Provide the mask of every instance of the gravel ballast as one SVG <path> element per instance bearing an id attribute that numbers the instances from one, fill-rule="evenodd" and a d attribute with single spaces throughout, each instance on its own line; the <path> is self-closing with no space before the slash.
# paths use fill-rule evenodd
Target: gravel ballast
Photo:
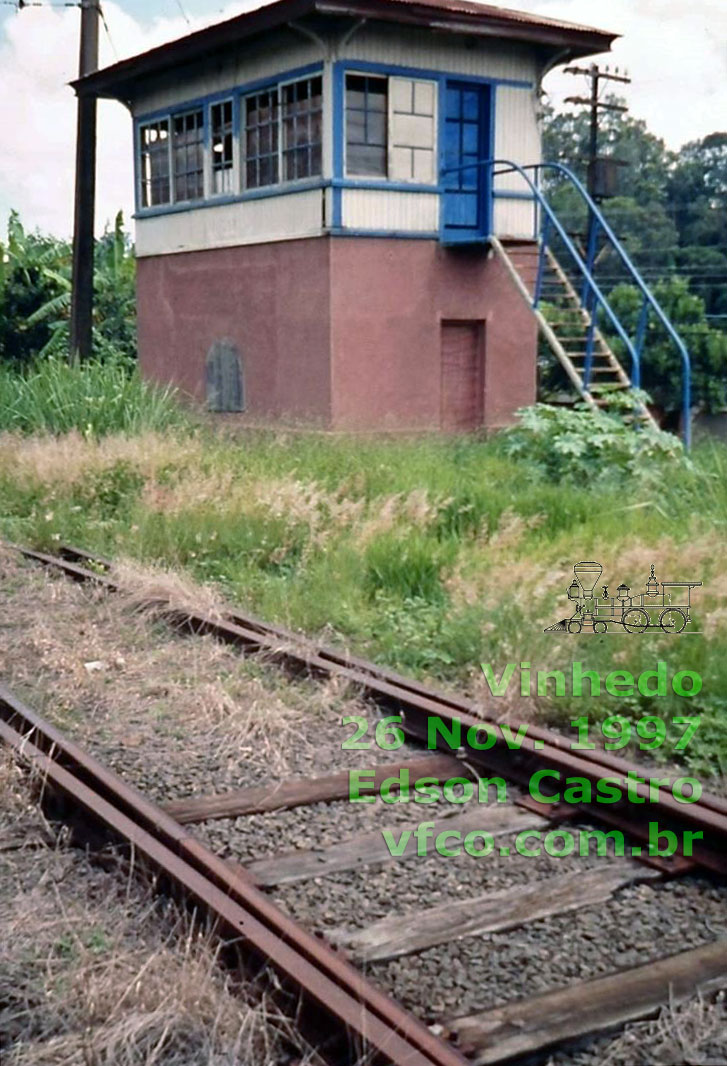
<path id="1" fill-rule="evenodd" d="M 159 802 L 385 762 L 423 752 L 408 745 L 396 752 L 340 750 L 352 727 L 341 726 L 341 715 L 364 714 L 373 722 L 378 715 L 352 691 L 338 684 L 287 679 L 275 666 L 243 657 L 207 638 L 181 638 L 159 623 L 127 610 L 121 601 L 45 573 L 0 550 L 0 582 L 6 604 L 0 665 L 5 682 L 130 782 Z M 704 876 L 689 876 L 677 881 L 629 885 L 607 902 L 547 918 L 511 930 L 471 937 L 366 968 L 370 978 L 428 1023 L 455 1014 L 465 1014 L 682 951 L 727 935 L 727 886 Z M 375 865 L 273 888 L 272 897 L 304 925 L 323 931 L 342 926 L 359 929 L 386 915 L 399 914 L 403 923 L 414 921 L 419 909 L 590 869 L 609 860 L 597 856 L 564 858 L 504 856 L 494 853 L 482 859 L 429 857 Z M 458 805 L 357 804 L 340 801 L 188 827 L 218 853 L 242 863 L 274 853 L 326 847 L 379 828 L 395 829 L 463 811 Z M 727 1061 L 727 1033 L 721 999 L 685 1014 L 664 1015 L 664 1025 L 641 1023 L 616 1036 L 596 1039 L 539 1058 L 556 1064 L 665 1066 L 687 1028 L 691 1049 L 677 1054 L 698 1054 L 701 1026 L 712 1062 Z"/>

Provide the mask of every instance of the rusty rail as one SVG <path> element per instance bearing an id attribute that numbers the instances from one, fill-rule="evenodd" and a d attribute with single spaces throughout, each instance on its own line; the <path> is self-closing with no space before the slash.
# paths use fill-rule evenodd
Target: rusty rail
<path id="1" fill-rule="evenodd" d="M 328 1022 L 321 1043 L 323 1048 L 335 1031 L 339 1038 L 331 1061 L 344 1066 L 354 1060 L 350 1053 L 367 1051 L 377 1063 L 399 1066 L 464 1066 L 464 1058 L 390 998 L 370 984 L 341 955 L 288 917 L 240 871 L 234 869 L 192 836 L 162 810 L 20 701 L 10 690 L 0 684 L 0 738 L 8 744 L 20 761 L 40 772 L 45 784 L 78 806 L 92 822 L 99 824 L 205 909 L 227 935 L 270 964 Z"/>
<path id="2" fill-rule="evenodd" d="M 474 702 L 430 688 L 363 659 L 312 642 L 280 626 L 270 625 L 236 610 L 219 619 L 200 612 L 169 609 L 164 611 L 165 619 L 181 631 L 208 635 L 253 652 L 260 652 L 290 669 L 322 676 L 337 675 L 356 685 L 379 706 L 403 715 L 402 729 L 411 737 L 420 741 L 427 738 L 428 720 L 434 716 L 449 724 L 460 721 L 463 731 L 487 721 L 496 725 Z M 638 803 L 624 798 L 613 804 L 582 803 L 577 808 L 590 818 L 616 827 L 642 843 L 649 843 L 649 823 L 657 819 L 661 828 L 676 832 L 680 840 L 684 831 L 701 832 L 703 839 L 695 843 L 690 861 L 681 856 L 651 857 L 645 848 L 641 860 L 675 875 L 695 864 L 722 875 L 727 874 L 727 800 L 705 792 L 695 804 L 679 803 L 671 794 L 660 791 L 658 800 L 651 803 L 648 783 L 634 787 Z M 644 776 L 644 768 L 600 749 L 574 754 L 565 738 L 545 728 L 530 725 L 519 749 L 511 750 L 500 735 L 491 750 L 476 749 L 463 739 L 463 754 L 470 763 L 526 787 L 536 769 L 555 769 L 564 776 L 584 777 L 594 788 L 603 777 L 617 778 L 625 784 L 627 773 Z M 24 556 L 60 570 L 77 581 L 92 581 L 112 591 L 118 587 L 112 577 L 79 564 L 95 563 L 108 571 L 112 561 L 66 545 L 58 557 L 20 547 Z"/>

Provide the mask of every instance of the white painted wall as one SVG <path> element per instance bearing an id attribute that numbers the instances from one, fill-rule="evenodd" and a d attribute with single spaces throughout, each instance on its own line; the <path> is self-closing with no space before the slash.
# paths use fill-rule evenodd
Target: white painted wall
<path id="1" fill-rule="evenodd" d="M 501 85 L 496 88 L 496 113 L 495 150 L 497 158 L 510 159 L 522 165 L 526 163 L 537 163 L 541 161 L 541 140 L 538 113 L 539 103 L 536 90 L 527 90 Z M 523 181 L 515 174 L 498 179 L 497 187 L 526 191 Z"/>
<path id="2" fill-rule="evenodd" d="M 433 32 L 420 28 L 365 24 L 345 40 L 349 26 L 318 43 L 287 27 L 259 42 L 241 45 L 231 57 L 210 60 L 151 81 L 133 102 L 133 113 L 137 117 L 289 71 L 296 68 L 323 61 L 323 178 L 332 177 L 333 163 L 332 62 L 337 59 L 366 62 L 474 76 L 511 79 L 537 83 L 540 68 L 534 49 L 523 44 Z M 141 256 L 308 236 L 322 232 L 322 192 L 318 190 L 288 196 L 282 189 L 279 196 L 137 218 L 137 253 Z M 351 189 L 342 192 L 342 225 L 348 229 L 407 232 L 434 232 L 439 227 L 439 204 L 437 194 Z M 522 164 L 538 162 L 541 154 L 536 90 L 499 85 L 496 100 L 496 155 Z M 532 236 L 532 207 L 525 202 L 495 200 L 494 229 L 499 236 Z M 497 178 L 497 187 L 524 190 L 523 180 L 513 175 Z M 333 204 L 331 190 L 325 190 L 326 222 L 331 225 Z"/>
<path id="3" fill-rule="evenodd" d="M 534 81 L 538 78 L 538 65 L 534 49 L 530 46 L 494 38 L 478 38 L 447 33 L 436 33 L 423 28 L 378 24 L 365 24 L 344 44 L 332 44 L 334 59 L 352 59 L 475 76 Z"/>
<path id="4" fill-rule="evenodd" d="M 187 68 L 183 67 L 150 83 L 132 102 L 132 112 L 135 117 L 205 96 L 234 89 L 241 85 L 271 77 L 288 70 L 322 61 L 326 54 L 320 46 L 289 29 L 282 29 L 264 39 L 264 43 L 243 44 L 232 56 L 210 60 Z"/>
<path id="5" fill-rule="evenodd" d="M 394 191 L 361 189 L 343 189 L 342 194 L 342 227 L 358 230 L 425 232 L 437 232 L 439 224 L 439 196 L 435 193 L 406 193 Z"/>
<path id="6" fill-rule="evenodd" d="M 260 243 L 322 235 L 322 189 L 313 189 L 292 194 L 275 196 L 139 218 L 136 223 L 136 256 L 140 257 Z"/>
<path id="7" fill-rule="evenodd" d="M 493 209 L 493 230 L 498 237 L 504 238 L 533 239 L 535 231 L 534 216 L 534 206 L 532 202 L 521 200 L 495 198 Z"/>

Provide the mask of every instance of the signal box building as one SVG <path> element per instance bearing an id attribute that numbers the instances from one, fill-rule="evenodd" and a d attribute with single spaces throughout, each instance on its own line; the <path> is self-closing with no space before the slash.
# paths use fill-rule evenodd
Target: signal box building
<path id="1" fill-rule="evenodd" d="M 463 431 L 506 424 L 516 409 L 535 400 L 537 322 L 501 261 L 492 255 L 488 239 L 497 234 L 525 275 L 535 267 L 535 204 L 515 174 L 494 177 L 483 161 L 502 158 L 525 166 L 540 161 L 540 80 L 554 65 L 608 49 L 615 35 L 464 0 L 281 0 L 94 73 L 75 84 L 76 91 L 117 99 L 129 106 L 134 122 L 139 356 L 145 376 L 174 384 L 216 410 L 243 411 L 253 419 L 305 422 L 336 429 L 435 429 Z"/>

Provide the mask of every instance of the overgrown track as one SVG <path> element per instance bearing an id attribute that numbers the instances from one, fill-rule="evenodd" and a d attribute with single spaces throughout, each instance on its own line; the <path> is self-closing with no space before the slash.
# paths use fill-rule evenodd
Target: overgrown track
<path id="1" fill-rule="evenodd" d="M 209 635 L 253 652 L 264 652 L 266 657 L 294 671 L 341 678 L 360 687 L 363 694 L 379 706 L 402 715 L 402 730 L 415 741 L 429 738 L 428 720 L 435 717 L 454 728 L 461 725 L 462 747 L 457 756 L 486 772 L 498 774 L 517 784 L 526 785 L 538 769 L 553 769 L 565 776 L 579 776 L 592 783 L 594 794 L 601 779 L 618 777 L 626 788 L 627 774 L 643 777 L 645 768 L 600 749 L 574 753 L 565 738 L 549 730 L 530 724 L 520 746 L 512 749 L 498 729 L 494 746 L 484 751 L 468 741 L 467 730 L 493 720 L 471 701 L 445 694 L 369 662 L 301 638 L 299 634 L 234 610 L 218 619 L 202 612 L 170 610 L 162 611 L 167 621 L 182 631 Z M 661 827 L 676 832 L 680 841 L 687 830 L 704 835 L 695 843 L 689 860 L 678 854 L 670 858 L 651 857 L 646 847 L 643 861 L 669 873 L 682 873 L 696 865 L 719 874 L 727 875 L 727 800 L 704 791 L 696 803 L 679 803 L 667 788 L 661 788 L 655 801 L 647 784 L 638 784 L 631 790 L 641 802 L 630 802 L 626 796 L 620 801 L 606 806 L 586 803 L 568 807 L 531 803 L 544 816 L 560 822 L 566 814 L 581 811 L 597 822 L 606 822 L 628 833 L 633 838 L 648 845 L 649 823 L 657 818 Z M 74 580 L 95 582 L 114 592 L 118 584 L 98 567 L 110 571 L 112 561 L 66 545 L 58 557 L 22 548 L 24 556 L 60 570 Z M 79 563 L 96 565 L 94 571 Z"/>
<path id="2" fill-rule="evenodd" d="M 462 1066 L 463 1058 L 366 980 L 337 953 L 284 915 L 241 869 L 234 869 L 191 836 L 177 822 L 66 737 L 0 685 L 0 735 L 23 762 L 32 766 L 44 780 L 87 816 L 130 847 L 155 870 L 211 914 L 230 938 L 240 941 L 270 964 L 346 1036 L 332 1054 L 334 1061 L 345 1063 L 356 1059 L 355 1045 L 377 1053 L 378 1061 L 404 1066 Z M 330 1042 L 325 1030 L 321 1031 L 321 1047 Z"/>
<path id="3" fill-rule="evenodd" d="M 342 954 L 292 921 L 265 894 L 274 886 L 395 860 L 377 831 L 322 850 L 261 858 L 244 868 L 221 859 L 181 828 L 186 824 L 347 798 L 348 771 L 210 796 L 196 796 L 157 807 L 0 687 L 0 734 L 22 760 L 37 767 L 51 786 L 144 859 L 165 881 L 208 911 L 225 937 L 239 939 L 256 959 L 266 960 L 303 1002 L 301 1024 L 326 1062 L 348 1066 L 366 1053 L 366 1061 L 411 1066 L 500 1062 L 652 1013 L 662 1005 L 717 986 L 727 978 L 727 941 L 719 941 L 642 966 L 464 1017 L 443 1017 L 431 1031 L 361 976 Z M 606 899 L 634 881 L 655 884 L 699 867 L 718 875 L 727 873 L 727 802 L 705 793 L 693 804 L 678 803 L 666 789 L 651 803 L 647 784 L 636 786 L 642 803 L 625 800 L 611 806 L 542 804 L 525 795 L 513 802 L 447 818 L 447 826 L 487 830 L 497 836 L 522 828 L 549 827 L 568 818 L 618 827 L 631 843 L 647 843 L 650 819 L 681 836 L 687 830 L 703 834 L 690 858 L 650 856 L 645 846 L 637 862 L 613 859 L 589 869 L 482 896 L 423 907 L 415 922 L 388 917 L 361 931 L 333 930 L 329 938 L 360 963 L 410 955 L 446 941 L 520 925 Z M 573 753 L 562 736 L 530 725 L 519 749 L 510 748 L 498 730 L 495 746 L 485 751 L 467 742 L 465 730 L 486 720 L 476 705 L 427 687 L 365 661 L 302 639 L 299 635 L 235 611 L 217 619 L 201 612 L 175 610 L 159 601 L 162 616 L 182 632 L 207 634 L 269 658 L 292 670 L 320 676 L 335 675 L 353 683 L 381 708 L 402 716 L 404 732 L 415 742 L 425 738 L 431 717 L 462 726 L 462 749 L 401 760 L 374 767 L 377 783 L 405 768 L 441 781 L 486 772 L 525 786 L 536 769 L 549 768 L 596 783 L 604 778 L 648 777 L 644 769 L 601 750 Z M 73 548 L 62 548 L 62 558 L 21 548 L 26 557 L 56 568 L 78 581 L 92 581 L 112 591 L 118 587 L 110 572 L 111 562 Z"/>

